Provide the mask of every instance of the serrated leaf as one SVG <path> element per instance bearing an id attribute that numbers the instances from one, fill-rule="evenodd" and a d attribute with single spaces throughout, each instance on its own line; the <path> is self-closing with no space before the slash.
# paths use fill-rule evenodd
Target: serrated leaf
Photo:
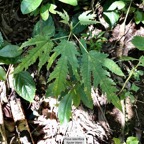
<path id="1" fill-rule="evenodd" d="M 24 99 L 30 102 L 32 102 L 35 96 L 36 87 L 35 86 L 35 81 L 34 83 L 33 79 L 29 73 L 25 71 L 23 71 L 14 75 L 14 79 L 13 83 L 15 91 Z"/>
<path id="2" fill-rule="evenodd" d="M 25 70 L 29 68 L 28 67 L 34 63 L 39 57 L 39 70 L 40 70 L 45 61 L 44 59 L 43 61 L 43 57 L 42 55 L 46 56 L 48 61 L 49 57 L 49 55 L 51 50 L 53 47 L 53 42 L 44 38 L 45 37 L 40 36 L 36 36 L 35 38 L 30 39 L 21 46 L 21 47 L 33 45 L 37 45 L 35 47 L 28 51 L 28 54 L 23 58 L 21 62 L 16 68 L 14 72 L 15 73 L 17 73 L 24 70 L 25 68 Z"/>
<path id="3" fill-rule="evenodd" d="M 73 103 L 74 106 L 77 107 L 80 105 L 80 94 L 79 96 L 76 90 L 77 84 L 74 89 L 71 90 L 71 92 Z"/>
<path id="4" fill-rule="evenodd" d="M 93 101 L 91 95 L 86 95 L 84 91 L 84 87 L 79 85 L 77 85 L 76 90 L 78 97 L 79 95 L 82 101 L 85 106 L 91 109 L 93 109 Z"/>
<path id="5" fill-rule="evenodd" d="M 51 57 L 53 58 L 51 59 L 50 57 L 50 63 L 51 63 L 49 67 L 51 66 L 56 57 L 60 55 L 60 59 L 59 57 L 56 67 L 52 73 L 50 75 L 48 82 L 51 82 L 49 81 L 54 80 L 54 90 L 53 90 L 55 95 L 58 96 L 61 92 L 65 90 L 66 86 L 65 87 L 66 82 L 66 78 L 68 74 L 68 66 L 69 64 L 72 68 L 73 73 L 74 75 L 77 79 L 79 78 L 78 74 L 78 70 L 77 70 L 79 65 L 78 64 L 77 56 L 79 55 L 73 42 L 68 41 L 64 40 L 62 40 L 60 44 L 56 47 L 53 49 L 54 53 Z"/>
<path id="6" fill-rule="evenodd" d="M 133 41 L 131 41 L 134 46 L 140 50 L 144 50 L 144 37 L 139 36 L 135 36 L 132 40 Z"/>
<path id="7" fill-rule="evenodd" d="M 104 60 L 103 65 L 109 69 L 109 70 L 117 75 L 122 76 L 126 76 L 124 74 L 118 65 L 112 60 L 107 58 L 106 60 L 105 58 L 105 62 Z"/>
<path id="8" fill-rule="evenodd" d="M 96 14 L 90 14 L 91 11 L 85 11 L 87 12 L 83 12 L 78 18 L 80 22 L 81 25 L 87 25 L 99 23 L 100 22 L 95 21 Z"/>
<path id="9" fill-rule="evenodd" d="M 18 46 L 9 44 L 10 45 L 7 45 L 1 49 L 0 50 L 0 55 L 1 57 L 12 58 L 16 57 L 20 55 L 22 51 L 18 49 L 20 48 Z"/>
<path id="10" fill-rule="evenodd" d="M 69 17 L 68 13 L 64 10 L 62 11 L 65 13 L 59 12 L 57 10 L 57 14 L 64 20 L 59 21 L 66 24 L 69 24 Z"/>
<path id="11" fill-rule="evenodd" d="M 103 67 L 103 62 L 107 59 L 107 55 L 103 54 L 104 53 L 99 53 L 95 51 L 91 51 L 88 53 L 83 54 L 81 67 L 82 83 L 84 86 L 84 90 L 86 94 L 86 95 L 90 96 L 91 94 L 91 88 L 93 84 L 95 88 L 99 85 L 102 91 L 102 92 L 107 94 L 108 101 L 112 102 L 115 106 L 121 110 L 121 106 L 120 101 L 116 94 L 117 90 L 114 82 L 109 78 L 109 74 Z M 93 79 L 90 78 L 93 77 Z"/>
<path id="12" fill-rule="evenodd" d="M 69 120 L 71 116 L 71 111 L 72 99 L 72 95 L 68 94 L 67 95 L 66 94 L 60 102 L 58 109 L 58 117 L 60 121 L 61 124 L 69 122 Z"/>
<path id="13" fill-rule="evenodd" d="M 37 8 L 39 8 L 37 7 L 41 4 L 42 0 L 34 0 L 36 1 L 32 0 L 22 0 L 21 5 L 21 10 L 23 14 L 27 14 L 33 11 Z"/>
<path id="14" fill-rule="evenodd" d="M 60 1 L 67 4 L 74 6 L 75 6 L 79 3 L 78 2 L 77 0 L 58 0 Z"/>
<path id="15" fill-rule="evenodd" d="M 123 1 L 116 1 L 114 2 L 113 2 L 107 10 L 110 11 L 117 9 L 116 8 L 120 10 L 124 8 L 125 6 L 125 2 Z"/>
<path id="16" fill-rule="evenodd" d="M 54 36 L 55 32 L 55 28 L 53 20 L 51 16 L 50 15 L 46 21 L 42 20 L 39 20 L 36 24 L 33 31 L 33 36 L 40 35 L 45 36 L 43 37 L 50 38 L 48 37 Z"/>
<path id="17" fill-rule="evenodd" d="M 4 80 L 2 81 L 6 80 L 6 73 L 4 69 L 0 66 L 0 80 Z"/>

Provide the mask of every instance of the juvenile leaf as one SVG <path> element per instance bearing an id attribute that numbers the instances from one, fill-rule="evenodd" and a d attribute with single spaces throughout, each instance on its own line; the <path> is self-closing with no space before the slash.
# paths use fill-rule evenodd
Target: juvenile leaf
<path id="1" fill-rule="evenodd" d="M 135 36 L 132 40 L 133 45 L 140 50 L 144 50 L 144 37 L 139 36 Z"/>
<path id="2" fill-rule="evenodd" d="M 105 62 L 104 60 L 103 65 L 109 69 L 109 70 L 117 75 L 121 76 L 125 76 L 123 72 L 121 70 L 119 66 L 112 60 L 107 58 L 106 60 L 105 58 Z"/>
<path id="3" fill-rule="evenodd" d="M 79 96 L 85 106 L 91 109 L 93 109 L 93 101 L 91 96 L 90 95 L 86 95 L 83 89 L 84 89 L 84 87 L 79 85 L 77 85 L 76 90 L 77 96 Z"/>
<path id="4" fill-rule="evenodd" d="M 99 22 L 95 21 L 96 14 L 88 14 L 92 11 L 85 11 L 87 12 L 83 12 L 78 18 L 80 22 L 81 25 L 86 25 L 95 24 Z"/>
<path id="5" fill-rule="evenodd" d="M 73 103 L 74 106 L 77 107 L 80 105 L 80 99 L 81 101 L 80 96 L 81 95 L 78 95 L 76 90 L 77 84 L 73 90 L 71 90 L 71 92 Z"/>
<path id="6" fill-rule="evenodd" d="M 41 4 L 42 0 L 22 0 L 21 5 L 21 10 L 23 14 L 27 14 L 33 11 Z"/>
<path id="7" fill-rule="evenodd" d="M 22 51 L 18 49 L 20 48 L 18 46 L 9 44 L 10 45 L 7 45 L 1 49 L 0 50 L 0 55 L 1 57 L 12 58 L 16 57 L 20 55 Z"/>
<path id="8" fill-rule="evenodd" d="M 108 11 L 111 11 L 116 9 L 117 8 L 120 10 L 124 8 L 125 6 L 125 5 L 124 1 L 116 1 L 112 3 L 108 9 Z"/>
<path id="9" fill-rule="evenodd" d="M 4 80 L 2 81 L 6 80 L 6 73 L 2 67 L 0 65 L 0 80 Z"/>
<path id="10" fill-rule="evenodd" d="M 53 49 L 54 53 L 51 57 L 53 58 L 51 59 L 50 57 L 50 63 L 51 63 L 49 67 L 50 67 L 57 56 L 61 56 L 60 57 L 58 60 L 56 67 L 52 73 L 50 75 L 48 82 L 51 82 L 49 81 L 54 80 L 54 85 L 53 90 L 55 95 L 58 96 L 61 92 L 65 90 L 66 86 L 66 78 L 68 74 L 68 66 L 69 64 L 72 68 L 73 73 L 74 75 L 77 79 L 79 78 L 77 68 L 78 70 L 78 62 L 77 57 L 79 54 L 76 49 L 74 43 L 69 41 L 63 40 L 62 40 L 60 44 L 56 47 Z"/>
<path id="11" fill-rule="evenodd" d="M 84 86 L 84 90 L 87 96 L 88 95 L 90 98 L 91 94 L 91 90 L 92 84 L 93 84 L 95 88 L 99 85 L 102 90 L 102 92 L 107 94 L 107 96 L 108 100 L 114 104 L 115 106 L 121 110 L 121 106 L 119 98 L 116 95 L 117 90 L 114 82 L 109 78 L 109 74 L 103 67 L 103 62 L 107 59 L 107 55 L 100 53 L 99 53 L 95 51 L 91 51 L 88 53 L 83 54 L 81 67 L 82 83 Z M 93 80 L 92 78 L 93 76 Z"/>
<path id="12" fill-rule="evenodd" d="M 58 0 L 60 1 L 67 4 L 74 6 L 76 6 L 78 4 L 77 0 Z"/>
<path id="13" fill-rule="evenodd" d="M 60 102 L 58 110 L 58 117 L 60 121 L 61 124 L 69 122 L 69 120 L 71 116 L 71 111 L 72 99 L 72 95 L 71 94 L 67 94 L 67 96 L 66 94 Z"/>
<path id="14" fill-rule="evenodd" d="M 39 58 L 39 70 L 40 70 L 42 66 L 46 61 L 45 59 L 44 61 L 45 57 L 43 60 L 43 56 L 48 58 L 47 59 L 47 60 L 49 59 L 49 55 L 51 50 L 53 47 L 53 42 L 49 40 L 48 40 L 41 36 L 37 36 L 37 37 L 30 39 L 21 46 L 21 48 L 25 46 L 36 45 L 35 47 L 30 50 L 29 51 L 27 55 L 23 58 L 21 63 L 17 66 L 14 72 L 15 73 L 17 73 L 25 69 L 25 70 L 31 65 Z"/>
<path id="15" fill-rule="evenodd" d="M 14 75 L 14 79 L 13 84 L 14 84 L 14 88 L 19 95 L 24 99 L 30 102 L 32 102 L 34 98 L 36 89 L 35 85 L 35 81 L 34 83 L 33 79 L 29 73 L 25 71 L 23 71 L 19 73 Z"/>
<path id="16" fill-rule="evenodd" d="M 65 13 L 59 12 L 57 10 L 57 14 L 64 20 L 59 21 L 66 24 L 69 24 L 69 17 L 68 13 L 64 10 L 62 11 Z"/>

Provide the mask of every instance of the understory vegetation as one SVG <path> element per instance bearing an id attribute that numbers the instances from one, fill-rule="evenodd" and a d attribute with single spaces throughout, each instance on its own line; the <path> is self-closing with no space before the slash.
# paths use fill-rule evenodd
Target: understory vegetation
<path id="1" fill-rule="evenodd" d="M 57 117 L 60 124 L 64 124 L 73 119 L 72 114 L 73 107 L 77 108 L 81 105 L 87 109 L 93 110 L 95 106 L 95 101 L 96 97 L 92 96 L 92 92 L 98 92 L 99 97 L 104 96 L 107 102 L 103 102 L 103 98 L 99 102 L 104 111 L 103 114 L 108 116 L 106 122 L 112 121 L 110 114 L 111 112 L 115 116 L 121 113 L 118 117 L 120 125 L 119 135 L 114 131 L 111 138 L 111 143 L 118 144 L 136 144 L 144 142 L 143 129 L 143 125 L 139 113 L 139 107 L 138 103 L 144 104 L 143 92 L 144 64 L 144 5 L 144 0 L 126 0 L 98 0 L 100 1 L 92 0 L 34 0 L 20 0 L 18 8 L 19 16 L 16 17 L 21 21 L 19 17 L 25 18 L 26 22 L 25 27 L 29 32 L 25 39 L 20 39 L 19 35 L 15 38 L 10 36 L 13 32 L 7 19 L 4 13 L 1 16 L 0 43 L 0 74 L 1 86 L 4 85 L 7 90 L 6 95 L 9 95 L 8 100 L 15 91 L 16 95 L 31 104 L 37 95 L 41 99 L 51 97 L 57 99 L 57 103 L 58 113 Z M 6 103 L 5 98 L 1 96 L 1 102 Z M 129 123 L 133 119 L 135 119 L 132 124 Z M 18 2 L 13 1 L 13 6 Z M 27 25 L 28 21 L 30 21 L 31 25 Z M 22 31 L 14 31 L 19 34 Z"/>

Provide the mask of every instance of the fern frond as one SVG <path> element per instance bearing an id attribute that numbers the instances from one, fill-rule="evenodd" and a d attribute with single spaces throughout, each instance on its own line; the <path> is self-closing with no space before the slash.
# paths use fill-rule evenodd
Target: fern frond
<path id="1" fill-rule="evenodd" d="M 51 65 L 47 67 L 50 67 L 58 55 L 59 56 L 61 57 L 58 60 L 56 67 L 52 73 L 50 75 L 48 82 L 51 82 L 49 81 L 54 80 L 54 84 L 53 89 L 56 96 L 58 96 L 61 92 L 65 90 L 66 86 L 66 78 L 69 73 L 69 64 L 72 68 L 72 70 L 75 77 L 76 75 L 76 78 L 79 78 L 78 71 L 79 64 L 78 63 L 77 56 L 80 54 L 77 51 L 75 46 L 73 42 L 68 41 L 64 40 L 62 40 L 58 46 L 54 48 L 54 54 L 51 56 L 50 61 Z"/>
<path id="2" fill-rule="evenodd" d="M 103 66 L 103 62 L 107 59 L 107 55 L 105 54 L 100 53 L 95 51 L 91 51 L 88 53 L 83 54 L 81 66 L 82 84 L 84 84 L 84 90 L 87 95 L 91 96 L 91 86 L 97 87 L 99 85 L 102 91 L 107 94 L 107 96 L 108 100 L 114 104 L 114 105 L 120 109 L 121 109 L 119 98 L 116 95 L 117 90 L 115 86 L 115 83 L 109 78 L 109 74 L 105 68 Z"/>
<path id="3" fill-rule="evenodd" d="M 39 57 L 39 70 L 40 70 L 42 66 L 46 61 L 46 57 L 48 61 L 49 55 L 49 54 L 51 50 L 53 47 L 53 42 L 44 38 L 45 37 L 37 36 L 37 37 L 30 39 L 26 42 L 22 44 L 21 48 L 32 45 L 35 45 L 35 47 L 28 51 L 28 54 L 23 58 L 21 63 L 17 66 L 14 72 L 15 73 L 17 73 L 25 69 L 25 70 L 28 69 L 29 66 L 36 62 L 36 61 Z"/>

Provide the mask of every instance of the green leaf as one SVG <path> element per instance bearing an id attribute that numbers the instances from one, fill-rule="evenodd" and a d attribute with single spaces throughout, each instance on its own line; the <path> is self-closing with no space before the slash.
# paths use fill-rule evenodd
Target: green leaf
<path id="1" fill-rule="evenodd" d="M 126 56 L 121 56 L 120 59 L 122 61 L 130 61 L 139 60 L 137 59 L 132 57 Z"/>
<path id="2" fill-rule="evenodd" d="M 68 13 L 64 10 L 62 11 L 65 13 L 59 12 L 57 10 L 57 14 L 64 20 L 59 21 L 66 24 L 69 24 L 69 17 Z"/>
<path id="3" fill-rule="evenodd" d="M 66 86 L 66 78 L 68 74 L 68 66 L 69 64 L 72 68 L 73 73 L 76 78 L 79 79 L 78 73 L 78 69 L 77 71 L 79 65 L 78 64 L 77 56 L 79 55 L 73 42 L 68 41 L 64 40 L 62 40 L 57 47 L 54 48 L 54 52 L 49 61 L 50 61 L 50 65 L 47 67 L 50 67 L 54 61 L 56 57 L 60 55 L 60 58 L 59 58 L 55 69 L 54 70 L 50 75 L 48 82 L 54 80 L 54 85 L 53 90 L 55 95 L 58 96 L 61 92 L 65 90 Z"/>
<path id="4" fill-rule="evenodd" d="M 67 96 L 66 94 L 60 102 L 58 109 L 58 117 L 60 121 L 61 124 L 69 122 L 69 120 L 71 116 L 71 111 L 72 99 L 72 95 L 71 94 L 67 94 Z"/>
<path id="5" fill-rule="evenodd" d="M 125 2 L 123 1 L 117 1 L 113 2 L 107 10 L 110 11 L 112 11 L 116 9 L 117 8 L 120 10 L 124 8 L 125 6 Z"/>
<path id="6" fill-rule="evenodd" d="M 121 142 L 119 138 L 113 138 L 114 144 L 121 144 Z"/>
<path id="7" fill-rule="evenodd" d="M 143 18 L 143 14 L 144 16 L 143 12 L 142 12 L 138 10 L 134 13 L 135 16 L 134 17 L 136 24 L 140 24 L 138 23 L 142 22 Z"/>
<path id="8" fill-rule="evenodd" d="M 99 53 L 95 51 L 91 51 L 88 53 L 83 54 L 82 58 L 81 67 L 82 83 L 84 86 L 84 90 L 87 96 L 88 95 L 90 98 L 91 94 L 91 90 L 92 84 L 93 84 L 95 88 L 99 85 L 102 90 L 102 92 L 107 94 L 108 101 L 112 102 L 115 106 L 121 110 L 121 106 L 120 101 L 116 94 L 117 90 L 114 82 L 109 78 L 109 74 L 103 67 L 103 62 L 107 59 L 107 55 L 103 54 L 104 53 Z M 93 80 L 92 78 L 93 76 Z"/>
<path id="9" fill-rule="evenodd" d="M 80 97 L 82 101 L 85 106 L 91 109 L 93 109 L 93 101 L 91 96 L 90 95 L 86 95 L 84 91 L 84 87 L 79 85 L 76 86 L 76 90 L 77 96 L 79 96 Z"/>
<path id="10" fill-rule="evenodd" d="M 139 87 L 134 84 L 132 84 L 131 90 L 135 92 L 137 92 L 139 89 Z"/>
<path id="11" fill-rule="evenodd" d="M 39 20 L 36 24 L 33 31 L 33 36 L 37 35 L 41 35 L 46 37 L 47 38 L 52 37 L 50 36 L 54 36 L 55 32 L 55 28 L 53 20 L 51 16 L 49 16 L 49 17 L 46 21 L 42 20 Z"/>
<path id="12" fill-rule="evenodd" d="M 30 102 L 32 102 L 35 96 L 36 87 L 35 86 L 35 81 L 34 83 L 33 79 L 29 73 L 25 71 L 23 71 L 19 73 L 14 75 L 14 79 L 13 84 L 14 84 L 14 88 L 19 95 L 24 99 Z"/>
<path id="13" fill-rule="evenodd" d="M 128 137 L 126 141 L 126 144 L 139 144 L 139 142 L 137 138 L 137 137 L 130 136 L 132 137 Z"/>
<path id="14" fill-rule="evenodd" d="M 36 7 L 37 9 L 40 4 L 41 4 L 42 0 L 22 0 L 21 5 L 21 10 L 23 14 L 27 14 L 35 10 L 36 10 Z"/>
<path id="15" fill-rule="evenodd" d="M 60 1 L 67 4 L 74 6 L 75 6 L 79 3 L 78 2 L 77 0 L 58 0 Z"/>
<path id="16" fill-rule="evenodd" d="M 58 7 L 56 5 L 52 4 L 48 4 L 49 10 L 49 12 L 53 13 L 51 14 L 56 14 L 56 10 L 54 10 Z"/>
<path id="17" fill-rule="evenodd" d="M 133 41 L 131 41 L 134 46 L 140 50 L 144 50 L 144 37 L 139 36 L 135 36 L 132 40 Z"/>
<path id="18" fill-rule="evenodd" d="M 6 79 L 6 73 L 2 67 L 0 65 L 0 80 L 1 80 L 5 81 Z"/>
<path id="19" fill-rule="evenodd" d="M 84 31 L 87 27 L 87 25 L 82 25 L 80 24 L 78 19 L 79 13 L 75 14 L 72 18 L 72 28 L 73 26 L 72 32 L 77 35 L 78 34 L 79 34 Z"/>
<path id="20" fill-rule="evenodd" d="M 0 48 L 2 46 L 4 42 L 3 37 L 1 31 L 0 33 Z"/>
<path id="21" fill-rule="evenodd" d="M 119 14 L 113 11 L 111 12 L 104 12 L 103 14 L 107 17 L 109 21 L 111 26 L 114 26 L 116 22 L 117 22 L 119 18 Z"/>
<path id="22" fill-rule="evenodd" d="M 26 42 L 22 44 L 21 48 L 25 47 L 26 46 L 36 45 L 35 47 L 29 50 L 27 55 L 23 58 L 21 62 L 16 68 L 14 72 L 15 73 L 17 73 L 25 69 L 25 70 L 28 69 L 29 66 L 36 62 L 36 61 L 39 57 L 39 62 L 38 67 L 39 65 L 39 70 L 40 70 L 42 66 L 42 64 L 43 66 L 46 61 L 46 57 L 48 62 L 50 52 L 53 47 L 53 42 L 44 38 L 43 36 L 37 36 L 34 38 L 30 39 Z"/>
<path id="23" fill-rule="evenodd" d="M 121 70 L 119 66 L 112 60 L 107 58 L 106 60 L 105 58 L 105 62 L 104 60 L 103 65 L 109 69 L 109 70 L 117 75 L 121 76 L 125 76 L 123 72 Z"/>
<path id="24" fill-rule="evenodd" d="M 71 91 L 71 92 L 73 103 L 74 106 L 77 107 L 80 105 L 80 95 L 78 95 L 76 90 L 77 86 L 77 84 Z"/>
<path id="25" fill-rule="evenodd" d="M 0 55 L 1 57 L 12 58 L 16 57 L 20 55 L 22 51 L 18 49 L 20 48 L 18 46 L 9 44 L 10 45 L 7 45 L 1 49 L 0 50 Z"/>
<path id="26" fill-rule="evenodd" d="M 46 21 L 47 20 L 49 16 L 49 12 L 47 7 L 44 5 L 45 6 L 41 6 L 40 10 L 40 14 L 43 20 Z"/>
<path id="27" fill-rule="evenodd" d="M 99 23 L 100 22 L 95 21 L 96 14 L 88 14 L 92 11 L 85 11 L 87 12 L 83 12 L 78 18 L 80 22 L 81 25 L 87 25 Z"/>

